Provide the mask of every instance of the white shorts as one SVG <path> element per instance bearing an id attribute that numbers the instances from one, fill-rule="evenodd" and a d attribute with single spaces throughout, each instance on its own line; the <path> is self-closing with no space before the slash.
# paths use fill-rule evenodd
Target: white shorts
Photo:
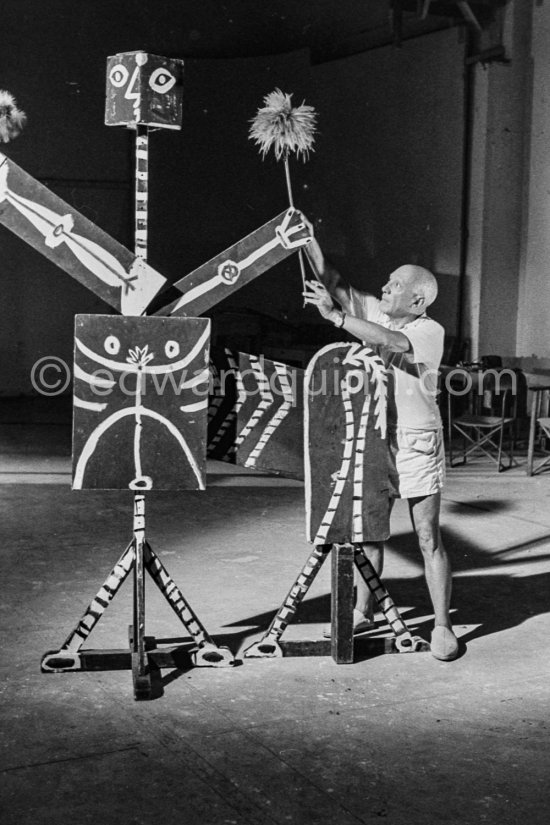
<path id="1" fill-rule="evenodd" d="M 390 477 L 394 490 L 393 497 L 408 498 L 420 497 L 440 492 L 445 480 L 445 455 L 442 429 L 430 430 L 418 430 L 403 428 L 389 430 L 388 438 L 390 459 Z"/>

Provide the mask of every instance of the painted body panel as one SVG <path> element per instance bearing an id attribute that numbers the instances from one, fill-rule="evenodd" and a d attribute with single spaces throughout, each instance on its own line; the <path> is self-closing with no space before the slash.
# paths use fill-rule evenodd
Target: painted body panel
<path id="1" fill-rule="evenodd" d="M 73 488 L 151 490 L 204 489 L 206 469 L 206 435 L 209 379 L 208 362 L 210 323 L 208 319 L 132 318 L 96 315 L 77 315 L 75 321 L 74 399 L 73 440 Z"/>
<path id="2" fill-rule="evenodd" d="M 386 375 L 382 361 L 372 350 L 359 343 L 328 345 L 317 353 L 308 365 L 304 386 L 304 408 L 306 523 L 308 540 L 317 545 L 348 542 L 383 541 L 389 537 L 389 465 L 386 437 Z"/>

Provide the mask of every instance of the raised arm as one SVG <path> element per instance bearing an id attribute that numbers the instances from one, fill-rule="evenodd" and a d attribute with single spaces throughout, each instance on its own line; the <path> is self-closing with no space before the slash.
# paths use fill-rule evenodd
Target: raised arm
<path id="1" fill-rule="evenodd" d="M 308 220 L 304 218 L 313 238 L 305 249 L 307 255 L 317 279 L 323 284 L 330 294 L 341 306 L 344 311 L 349 312 L 351 307 L 351 302 L 349 284 L 338 271 L 326 258 L 317 240 L 314 236 L 314 230 L 312 225 Z"/>
<path id="2" fill-rule="evenodd" d="M 410 348 L 410 340 L 405 334 L 398 330 L 391 330 L 379 324 L 353 316 L 343 306 L 341 311 L 334 306 L 332 296 L 324 285 L 313 281 L 307 281 L 304 296 L 305 303 L 317 306 L 321 316 L 335 325 L 368 344 L 376 346 L 381 345 L 394 352 L 407 352 Z"/>

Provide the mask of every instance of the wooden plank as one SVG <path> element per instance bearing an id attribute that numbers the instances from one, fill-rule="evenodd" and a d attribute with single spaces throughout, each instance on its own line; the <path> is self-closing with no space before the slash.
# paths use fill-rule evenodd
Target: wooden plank
<path id="1" fill-rule="evenodd" d="M 331 656 L 331 642 L 329 639 L 303 640 L 292 640 L 280 640 L 279 645 L 282 651 L 284 657 L 328 656 Z"/>
<path id="2" fill-rule="evenodd" d="M 330 639 L 319 639 L 287 640 L 283 639 L 278 642 L 284 657 L 332 656 L 332 643 Z M 373 637 L 359 636 L 354 639 L 354 661 L 361 661 L 381 655 L 401 653 L 396 647 L 394 637 Z M 429 643 L 419 647 L 416 652 L 429 652 Z"/>
<path id="3" fill-rule="evenodd" d="M 118 311 L 125 315 L 141 315 L 167 281 L 164 277 L 57 196 L 0 152 L 0 222 L 27 243 Z"/>
<path id="4" fill-rule="evenodd" d="M 206 419 L 208 400 L 208 351 L 210 324 L 209 319 L 163 318 L 136 318 L 96 315 L 77 315 L 75 321 L 73 455 L 73 489 L 116 489 L 149 490 L 205 489 L 206 467 Z"/>
<path id="5" fill-rule="evenodd" d="M 132 670 L 132 655 L 129 649 L 90 649 L 82 649 L 78 654 L 81 666 L 80 671 L 86 671 Z M 146 649 L 149 662 L 157 668 L 186 670 L 193 667 L 190 650 L 195 648 L 194 641 L 184 645 L 178 645 L 167 647 L 156 647 L 154 637 L 146 637 Z"/>
<path id="6" fill-rule="evenodd" d="M 331 655 L 337 664 L 348 664 L 353 662 L 354 654 L 353 623 L 354 591 L 354 547 L 349 544 L 335 544 L 332 549 L 331 573 Z"/>
<path id="7" fill-rule="evenodd" d="M 306 246 L 311 240 L 302 215 L 297 209 L 290 208 L 256 230 L 178 281 L 174 285 L 183 293 L 182 297 L 158 311 L 156 315 L 170 315 L 199 316 L 228 296 L 250 282 L 298 249 Z"/>
<path id="8" fill-rule="evenodd" d="M 383 364 L 373 351 L 360 343 L 346 344 L 336 343 L 323 347 L 311 361 L 306 371 L 304 391 L 305 415 L 304 436 L 307 539 L 315 544 L 380 541 L 389 538 L 389 496 L 390 490 L 386 436 L 386 379 Z"/>
<path id="9" fill-rule="evenodd" d="M 130 649 L 89 649 L 79 650 L 80 667 L 79 671 L 96 671 L 131 670 L 132 666 Z M 153 647 L 147 645 L 147 659 L 159 669 L 172 669 L 187 670 L 193 667 L 191 652 L 195 647 L 194 642 L 168 647 L 155 647 L 153 639 Z M 285 657 L 331 656 L 331 639 L 281 639 L 279 645 Z M 393 637 L 358 637 L 354 639 L 355 657 L 356 661 L 380 655 L 398 653 Z M 420 651 L 429 652 L 429 644 L 425 643 Z M 63 671 L 60 656 L 60 667 L 58 673 Z M 248 660 L 244 658 L 244 663 L 248 665 Z M 53 673 L 52 669 L 45 673 Z M 74 673 L 74 668 L 68 668 Z"/>

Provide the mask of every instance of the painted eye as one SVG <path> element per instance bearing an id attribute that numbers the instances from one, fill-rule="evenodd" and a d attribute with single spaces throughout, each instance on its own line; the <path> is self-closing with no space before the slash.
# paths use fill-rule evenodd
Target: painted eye
<path id="1" fill-rule="evenodd" d="M 168 358 L 173 358 L 180 354 L 180 346 L 178 342 L 171 340 L 166 342 L 165 347 L 165 353 Z"/>
<path id="2" fill-rule="evenodd" d="M 112 355 L 117 355 L 120 350 L 120 342 L 118 338 L 113 335 L 109 335 L 106 339 L 104 343 L 104 347 L 106 352 Z"/>
<path id="3" fill-rule="evenodd" d="M 149 86 L 155 91 L 161 93 L 166 93 L 175 85 L 176 79 L 172 73 L 164 67 L 159 67 L 151 75 L 149 79 Z"/>
<path id="4" fill-rule="evenodd" d="M 109 74 L 109 79 L 113 86 L 117 88 L 123 87 L 128 81 L 129 73 L 126 67 L 121 64 L 116 64 L 111 70 Z"/>

